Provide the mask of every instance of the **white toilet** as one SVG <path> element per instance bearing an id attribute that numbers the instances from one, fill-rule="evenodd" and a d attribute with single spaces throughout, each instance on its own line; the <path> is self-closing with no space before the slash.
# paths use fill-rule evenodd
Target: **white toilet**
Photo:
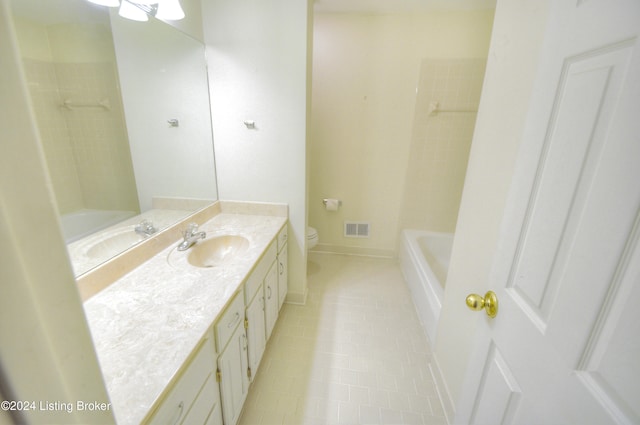
<path id="1" fill-rule="evenodd" d="M 307 227 L 306 238 L 307 236 L 307 250 L 308 250 L 312 248 L 317 244 L 319 239 L 318 234 L 316 229 L 312 227 Z"/>

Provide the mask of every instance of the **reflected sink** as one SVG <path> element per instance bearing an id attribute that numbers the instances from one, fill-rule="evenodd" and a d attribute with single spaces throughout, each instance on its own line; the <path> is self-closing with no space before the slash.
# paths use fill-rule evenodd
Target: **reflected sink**
<path id="1" fill-rule="evenodd" d="M 245 237 L 236 235 L 223 235 L 209 238 L 204 241 L 197 243 L 188 250 L 187 255 L 187 262 L 193 266 L 203 268 L 209 268 L 223 265 L 231 261 L 237 256 L 246 252 L 249 247 L 249 241 Z"/>
<path id="2" fill-rule="evenodd" d="M 133 229 L 125 228 L 126 229 L 121 229 L 116 233 L 103 238 L 98 242 L 92 244 L 86 251 L 86 255 L 91 258 L 101 258 L 110 257 L 121 252 L 130 247 L 144 240 L 146 238 L 134 232 Z"/>

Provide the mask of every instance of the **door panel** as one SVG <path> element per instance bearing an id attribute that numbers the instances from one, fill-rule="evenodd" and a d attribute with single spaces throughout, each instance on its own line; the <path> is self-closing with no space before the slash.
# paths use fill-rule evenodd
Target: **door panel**
<path id="1" fill-rule="evenodd" d="M 278 286 L 278 265 L 277 261 L 274 261 L 267 274 L 264 280 L 265 315 L 266 339 L 268 342 L 278 317 L 279 309 Z"/>
<path id="2" fill-rule="evenodd" d="M 640 294 L 639 214 L 640 208 L 640 63 L 638 43 L 640 32 L 640 6 L 637 2 L 593 0 L 585 2 L 552 2 L 548 40 L 541 56 L 536 95 L 532 99 L 522 140 L 523 152 L 519 160 L 506 210 L 502 237 L 488 289 L 496 291 L 501 306 L 497 317 L 486 323 L 478 336 L 477 356 L 470 366 L 464 396 L 459 406 L 455 423 L 541 423 L 567 424 L 640 423 L 640 365 L 640 311 L 633 302 Z"/>
<path id="3" fill-rule="evenodd" d="M 595 321 L 578 367 L 580 378 L 596 399 L 611 412 L 618 422 L 624 422 L 623 418 L 632 418 L 636 423 L 640 422 L 640 406 L 638 402 L 638 394 L 640 394 L 640 363 L 630 358 L 629 353 L 640 353 L 640 345 L 638 335 L 640 331 L 640 314 L 635 300 L 640 299 L 640 250 L 638 246 L 640 231 L 636 218 L 633 235 L 628 245 L 633 248 L 625 250 L 614 279 L 597 321 Z"/>
<path id="4" fill-rule="evenodd" d="M 248 365 L 251 371 L 251 382 L 255 377 L 266 346 L 265 311 L 265 302 L 262 285 L 260 285 L 258 293 L 246 310 L 246 314 L 248 323 L 248 328 L 246 329 L 248 342 Z"/>
<path id="5" fill-rule="evenodd" d="M 487 361 L 483 371 L 480 386 L 479 396 L 473 409 L 470 424 L 487 424 L 489 423 L 498 424 L 509 423 L 517 409 L 521 393 L 520 389 L 510 369 L 495 345 L 491 344 L 486 357 Z"/>
<path id="6" fill-rule="evenodd" d="M 526 304 L 544 331 L 558 288 L 561 270 L 557 262 L 558 258 L 562 259 L 573 231 L 587 193 L 604 139 L 612 117 L 612 104 L 618 97 L 625 74 L 631 49 L 627 44 L 624 49 L 610 48 L 569 59 L 563 71 L 543 148 L 525 222 L 518 249 L 517 265 L 512 272 L 508 286 L 514 290 L 513 297 L 519 297 L 522 304 Z"/>

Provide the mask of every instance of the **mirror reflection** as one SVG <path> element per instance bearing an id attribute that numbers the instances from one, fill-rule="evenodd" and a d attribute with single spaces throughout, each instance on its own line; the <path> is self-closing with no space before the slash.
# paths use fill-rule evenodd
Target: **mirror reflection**
<path id="1" fill-rule="evenodd" d="M 64 235 L 76 275 L 80 275 L 217 199 L 214 158 L 204 48 L 203 44 L 161 21 L 152 18 L 147 22 L 131 21 L 118 16 L 117 11 L 80 0 L 13 0 L 12 7 L 26 77 L 61 220 Z"/>

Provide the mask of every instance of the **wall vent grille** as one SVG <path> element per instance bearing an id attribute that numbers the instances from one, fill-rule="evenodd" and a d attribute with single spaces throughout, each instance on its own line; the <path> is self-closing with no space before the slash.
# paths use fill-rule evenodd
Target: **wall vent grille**
<path id="1" fill-rule="evenodd" d="M 344 237 L 359 238 L 369 238 L 370 232 L 370 224 L 367 222 L 344 222 Z"/>

